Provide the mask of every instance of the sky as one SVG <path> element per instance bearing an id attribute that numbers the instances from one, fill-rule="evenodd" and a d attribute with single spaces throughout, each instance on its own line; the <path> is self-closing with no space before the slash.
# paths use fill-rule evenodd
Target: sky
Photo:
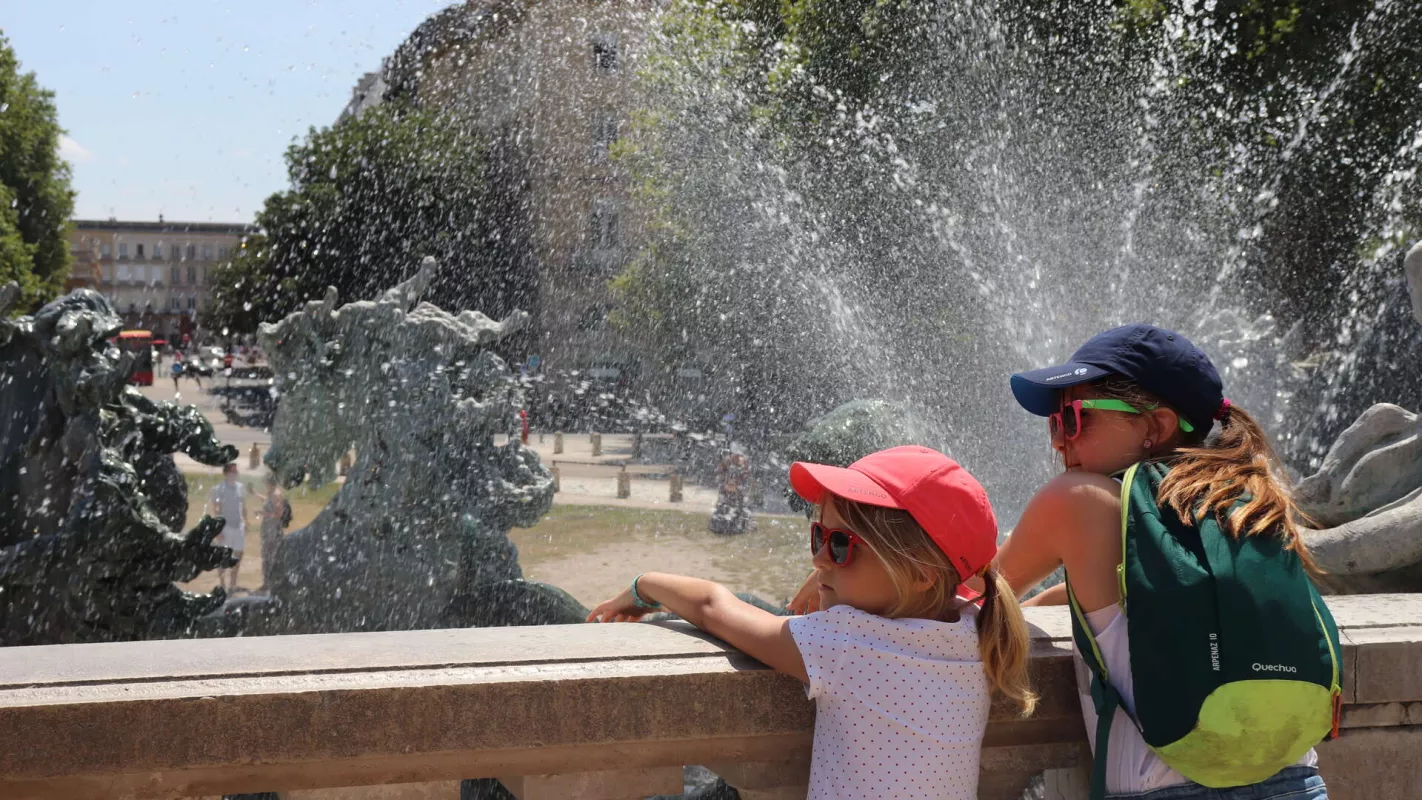
<path id="1" fill-rule="evenodd" d="M 53 91 L 64 136 L 60 151 L 72 166 L 76 218 L 188 221 L 250 222 L 266 196 L 287 186 L 283 153 L 313 126 L 332 125 L 349 99 L 358 77 L 378 67 L 419 23 L 455 0 L 0 0 L 0 28 L 18 57 L 22 72 L 35 72 L 40 85 Z"/>

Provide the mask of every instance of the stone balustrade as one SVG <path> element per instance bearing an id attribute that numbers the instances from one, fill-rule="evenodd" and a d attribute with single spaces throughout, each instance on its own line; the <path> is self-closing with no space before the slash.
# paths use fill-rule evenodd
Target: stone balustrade
<path id="1" fill-rule="evenodd" d="M 682 764 L 706 765 L 751 799 L 803 797 L 814 714 L 798 683 L 682 625 L 622 624 L 146 642 L 0 649 L 0 798 L 180 798 L 275 789 L 294 797 L 356 797 L 356 789 L 333 793 L 312 790 L 382 784 L 423 784 L 427 798 L 461 778 L 497 777 L 520 798 L 628 798 L 681 791 Z M 1346 667 L 1344 737 L 1320 747 L 1321 766 L 1334 799 L 1415 797 L 1422 776 L 1422 595 L 1371 595 L 1329 599 L 1343 632 Z M 985 741 L 980 798 L 1016 798 L 1032 776 L 1047 770 L 1049 797 L 1081 797 L 1087 754 L 1069 652 L 1069 625 L 1063 609 L 1029 609 L 1035 635 L 1033 674 L 1044 701 L 1034 718 L 1018 719 L 1007 707 L 995 708 Z"/>

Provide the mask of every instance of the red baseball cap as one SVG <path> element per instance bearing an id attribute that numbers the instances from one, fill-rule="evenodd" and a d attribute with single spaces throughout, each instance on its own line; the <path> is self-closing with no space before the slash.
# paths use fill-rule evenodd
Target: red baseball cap
<path id="1" fill-rule="evenodd" d="M 790 468 L 790 483 L 798 495 L 811 504 L 821 504 L 826 491 L 849 501 L 907 511 L 951 561 L 964 581 L 976 573 L 996 557 L 998 526 L 985 490 L 969 472 L 944 454 L 922 446 L 901 446 L 873 453 L 844 468 L 796 461 Z"/>

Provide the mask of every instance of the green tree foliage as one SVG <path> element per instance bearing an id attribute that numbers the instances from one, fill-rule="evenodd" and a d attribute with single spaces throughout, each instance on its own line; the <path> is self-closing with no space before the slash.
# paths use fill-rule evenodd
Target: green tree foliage
<path id="1" fill-rule="evenodd" d="M 218 271 L 210 320 L 237 332 L 251 331 L 258 322 L 276 320 L 334 285 L 344 302 L 372 298 L 413 274 L 424 256 L 436 256 L 442 267 L 428 299 L 450 309 L 475 308 L 493 316 L 530 307 L 535 300 L 523 181 L 515 165 L 500 162 L 493 147 L 444 117 L 388 103 L 311 133 L 286 152 L 291 188 L 268 197 L 256 221 L 263 235 L 252 239 L 231 263 Z"/>
<path id="2" fill-rule="evenodd" d="M 231 260 L 211 270 L 210 283 L 213 301 L 204 313 L 205 326 L 213 330 L 246 333 L 255 331 L 261 322 L 278 319 L 293 308 L 288 299 L 300 291 L 294 278 L 288 277 L 284 280 L 271 268 L 269 245 L 266 235 L 256 234 L 245 238 L 233 254 Z"/>
<path id="3" fill-rule="evenodd" d="M 1410 33 L 1422 12 L 1418 0 L 1224 0 L 1204 4 L 1179 0 L 1012 0 L 930 3 L 889 0 L 672 0 L 642 75 L 648 100 L 624 153 L 650 217 L 643 250 L 614 282 L 616 323 L 635 329 L 673 360 L 700 356 L 745 377 L 735 396 L 811 416 L 852 397 L 894 396 L 887 383 L 920 383 L 908 393 L 955 406 L 954 417 L 996 420 L 967 387 L 1002 380 L 982 367 L 1021 363 L 1023 348 L 1082 337 L 1124 314 L 1186 318 L 1193 311 L 1223 310 L 1246 319 L 1269 313 L 1306 353 L 1372 333 L 1345 328 L 1398 293 L 1384 277 L 1418 218 L 1422 136 L 1422 40 Z"/>
<path id="4" fill-rule="evenodd" d="M 58 156 L 60 130 L 52 92 L 41 88 L 34 73 L 20 73 L 18 59 L 4 36 L 0 33 L 0 282 L 17 281 L 23 293 L 18 313 L 30 310 L 60 294 L 72 263 L 66 232 L 73 209 L 74 194 L 70 186 L 70 167 Z"/>
<path id="5" fill-rule="evenodd" d="M 1182 78 L 1175 106 L 1182 111 L 1212 107 L 1216 113 L 1200 116 L 1199 127 L 1220 149 L 1248 153 L 1256 172 L 1241 177 L 1269 192 L 1260 201 L 1272 204 L 1251 247 L 1250 268 L 1262 299 L 1284 318 L 1305 320 L 1308 331 L 1329 331 L 1324 317 L 1345 311 L 1327 300 L 1337 296 L 1357 261 L 1376 251 L 1373 232 L 1390 201 L 1378 194 L 1401 179 L 1414 181 L 1419 159 L 1412 144 L 1422 129 L 1422 42 L 1408 32 L 1422 13 L 1422 4 L 1412 0 L 1384 4 L 1365 0 L 1225 0 L 1204 6 L 1204 13 L 1180 27 L 1182 3 L 1171 0 L 1125 0 L 1116 17 L 1126 35 L 1122 46 L 1144 59 L 1158 53 L 1162 42 L 1174 42 Z M 1383 244 L 1387 253 L 1404 245 L 1395 235 Z M 1408 194 L 1414 221 L 1418 210 L 1414 191 Z M 1388 168 L 1398 166 L 1412 175 L 1400 175 Z"/>
<path id="6" fill-rule="evenodd" d="M 655 360 L 669 365 L 695 361 L 711 366 L 710 405 L 740 414 L 750 426 L 793 427 L 855 394 L 841 378 L 864 354 L 860 340 L 845 347 L 845 337 L 876 336 L 878 313 L 860 314 L 845 295 L 861 287 L 845 287 L 878 268 L 874 289 L 889 306 L 899 293 L 921 293 L 918 283 L 894 274 L 902 239 L 864 234 L 891 228 L 905 198 L 885 195 L 887 160 L 863 158 L 862 142 L 878 137 L 883 108 L 899 109 L 927 74 L 903 53 L 931 36 L 929 4 L 891 0 L 725 0 L 678 0 L 662 14 L 661 46 L 639 76 L 651 101 L 635 119 L 619 157 L 635 177 L 639 205 L 649 212 L 643 247 L 611 285 L 618 305 L 610 319 L 659 351 Z M 833 204 L 811 204 L 808 195 L 836 200 Z M 904 132 L 896 127 L 882 131 L 888 137 Z"/>

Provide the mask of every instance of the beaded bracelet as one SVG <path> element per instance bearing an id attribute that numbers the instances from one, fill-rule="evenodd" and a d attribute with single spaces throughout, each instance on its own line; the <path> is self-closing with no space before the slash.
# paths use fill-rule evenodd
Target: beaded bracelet
<path id="1" fill-rule="evenodd" d="M 659 603 L 649 602 L 642 597 L 638 590 L 638 582 L 642 576 L 640 573 L 631 583 L 631 594 L 635 605 L 640 608 L 647 609 L 657 609 L 662 607 Z"/>

